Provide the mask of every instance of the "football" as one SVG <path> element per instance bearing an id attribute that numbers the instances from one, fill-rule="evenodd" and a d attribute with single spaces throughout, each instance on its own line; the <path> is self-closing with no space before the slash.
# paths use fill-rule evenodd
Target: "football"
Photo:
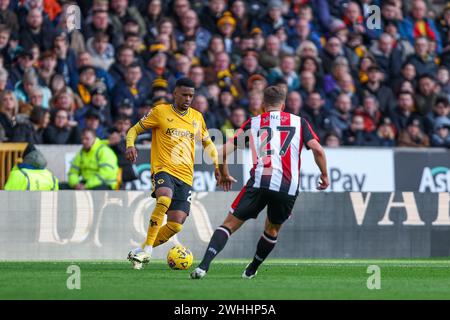
<path id="1" fill-rule="evenodd" d="M 183 246 L 179 245 L 172 247 L 169 251 L 167 255 L 167 262 L 170 268 L 174 270 L 185 270 L 189 269 L 192 264 L 193 260 L 193 255 L 189 249 Z"/>

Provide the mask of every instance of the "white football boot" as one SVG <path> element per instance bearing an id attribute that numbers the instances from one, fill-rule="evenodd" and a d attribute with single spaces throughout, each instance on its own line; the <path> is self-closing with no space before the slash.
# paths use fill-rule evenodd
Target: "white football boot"
<path id="1" fill-rule="evenodd" d="M 139 270 L 143 268 L 144 264 L 146 264 L 150 261 L 151 255 L 143 250 L 143 249 L 139 247 L 129 252 L 128 255 L 127 259 L 132 262 L 133 268 L 137 270 Z"/>
<path id="2" fill-rule="evenodd" d="M 198 267 L 190 274 L 190 278 L 193 279 L 201 279 L 205 277 L 207 272 L 204 270 Z"/>

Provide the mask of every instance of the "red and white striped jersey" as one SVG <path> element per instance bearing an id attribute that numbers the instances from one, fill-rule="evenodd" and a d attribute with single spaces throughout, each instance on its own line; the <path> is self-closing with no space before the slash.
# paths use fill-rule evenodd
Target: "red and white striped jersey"
<path id="1" fill-rule="evenodd" d="M 250 178 L 246 187 L 263 188 L 275 191 L 287 193 L 290 195 L 297 195 L 299 186 L 299 182 L 302 146 L 312 139 L 320 140 L 307 121 L 301 117 L 285 112 L 275 111 L 271 111 L 249 119 L 242 126 L 233 137 L 235 146 L 240 147 L 244 147 L 245 143 L 249 140 L 253 158 L 253 166 L 250 172 Z"/>

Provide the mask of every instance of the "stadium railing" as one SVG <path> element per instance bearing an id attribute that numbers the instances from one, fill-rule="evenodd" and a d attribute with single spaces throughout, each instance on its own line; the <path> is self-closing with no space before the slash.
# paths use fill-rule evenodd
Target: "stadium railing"
<path id="1" fill-rule="evenodd" d="M 10 172 L 14 166 L 22 157 L 23 153 L 27 146 L 27 143 L 1 143 L 0 146 L 0 190 L 3 190 L 7 180 Z"/>

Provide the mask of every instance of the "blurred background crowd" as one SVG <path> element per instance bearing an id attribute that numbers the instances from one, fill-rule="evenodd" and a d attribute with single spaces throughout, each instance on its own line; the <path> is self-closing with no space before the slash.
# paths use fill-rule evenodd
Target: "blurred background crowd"
<path id="1" fill-rule="evenodd" d="M 360 0 L 356 1 L 340 0 L 228 0 L 87 0 L 81 1 L 29 0 L 16 1 L 0 0 L 0 141 L 28 142 L 34 144 L 81 144 L 81 130 L 86 128 L 95 131 L 97 137 L 106 141 L 119 154 L 124 151 L 124 136 L 131 125 L 158 103 L 171 102 L 171 93 L 177 78 L 189 76 L 197 86 L 193 107 L 203 114 L 208 127 L 223 130 L 240 127 L 247 118 L 261 113 L 262 91 L 266 85 L 284 85 L 288 91 L 286 110 L 307 119 L 321 138 L 322 144 L 330 147 L 347 146 L 369 146 L 450 147 L 450 4 L 428 0 Z M 74 4 L 80 7 L 80 30 L 71 30 L 67 8 Z M 151 133 L 140 137 L 138 143 L 151 143 Z M 377 5 L 381 12 L 378 18 L 370 6 Z"/>

